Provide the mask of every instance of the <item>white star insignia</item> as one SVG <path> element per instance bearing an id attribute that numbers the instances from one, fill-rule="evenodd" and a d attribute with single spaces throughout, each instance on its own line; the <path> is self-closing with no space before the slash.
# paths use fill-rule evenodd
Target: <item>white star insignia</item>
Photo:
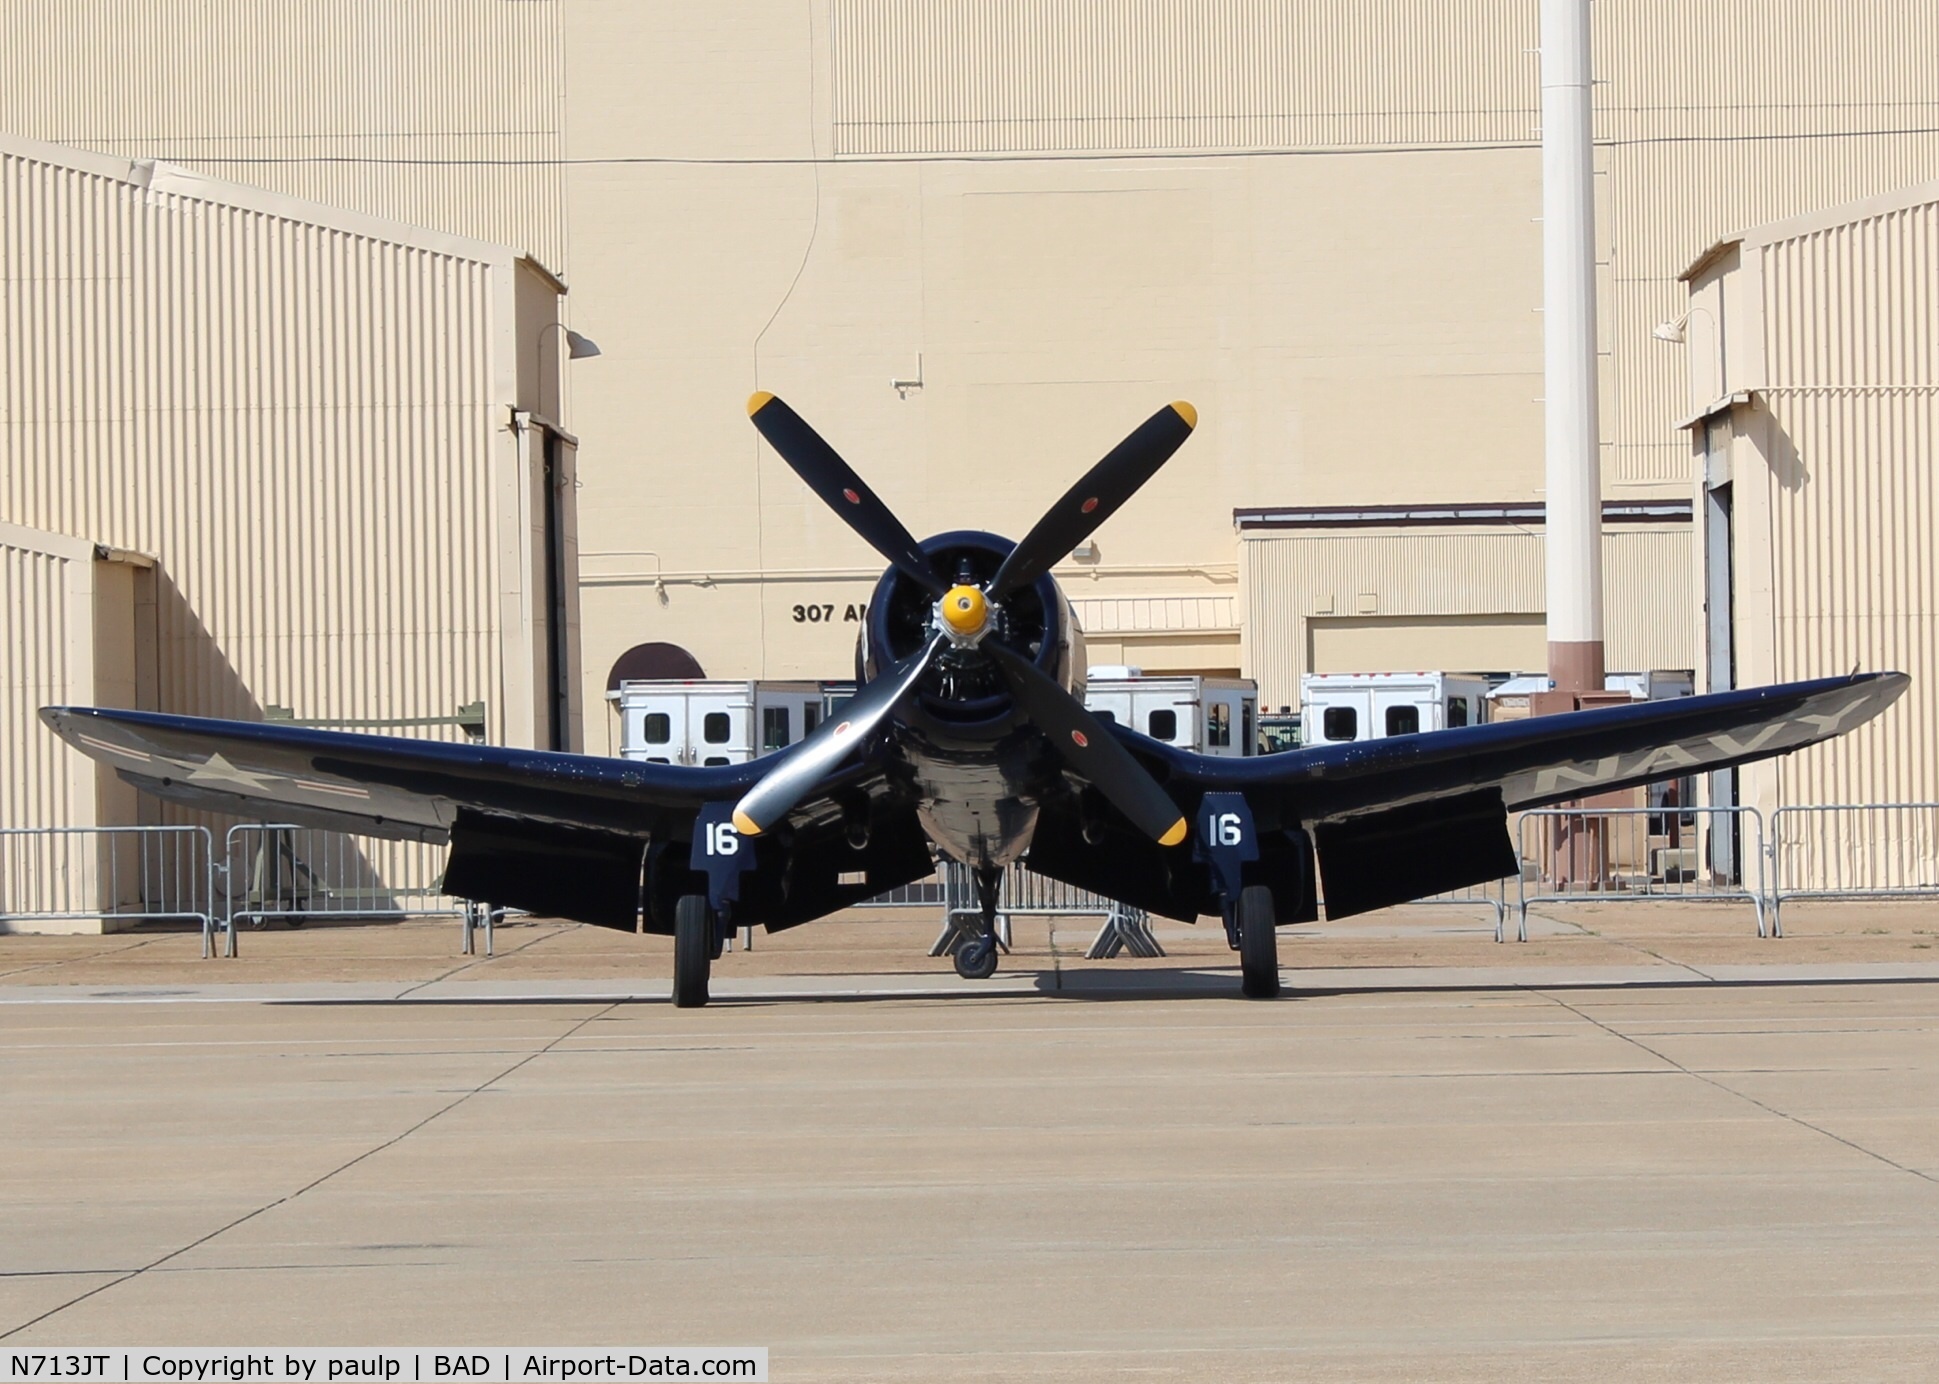
<path id="1" fill-rule="evenodd" d="M 282 776 L 239 769 L 218 752 L 212 754 L 201 764 L 186 775 L 186 781 L 200 785 L 226 785 L 256 792 L 267 792 Z"/>

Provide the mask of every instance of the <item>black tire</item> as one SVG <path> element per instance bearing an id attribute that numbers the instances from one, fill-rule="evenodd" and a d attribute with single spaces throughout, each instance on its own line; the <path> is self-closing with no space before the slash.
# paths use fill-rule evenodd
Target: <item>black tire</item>
<path id="1" fill-rule="evenodd" d="M 679 898 L 675 911 L 674 962 L 672 1001 L 675 1007 L 701 1007 L 709 1002 L 709 979 L 713 948 L 713 918 L 705 895 L 686 895 Z"/>
<path id="2" fill-rule="evenodd" d="M 953 960 L 958 975 L 965 979 L 976 980 L 987 980 L 995 973 L 998 963 L 997 947 L 993 937 L 986 935 L 966 940 L 959 945 L 954 954 Z"/>
<path id="3" fill-rule="evenodd" d="M 1249 886 L 1241 891 L 1237 909 L 1242 970 L 1242 994 L 1251 999 L 1271 999 L 1279 996 L 1281 989 L 1276 940 L 1276 925 L 1272 892 L 1267 886 Z"/>

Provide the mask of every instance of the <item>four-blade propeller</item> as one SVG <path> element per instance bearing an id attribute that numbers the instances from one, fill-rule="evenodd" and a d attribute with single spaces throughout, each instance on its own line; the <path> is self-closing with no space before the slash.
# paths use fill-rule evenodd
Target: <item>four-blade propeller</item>
<path id="1" fill-rule="evenodd" d="M 781 399 L 762 391 L 751 398 L 748 412 L 757 429 L 789 466 L 876 551 L 935 600 L 934 616 L 926 645 L 877 677 L 776 765 L 738 804 L 733 815 L 736 829 L 751 837 L 775 827 L 833 769 L 870 738 L 917 686 L 939 652 L 949 646 L 988 658 L 1009 688 L 1026 720 L 1044 734 L 1073 773 L 1089 783 L 1137 828 L 1164 846 L 1178 845 L 1187 836 L 1187 821 L 1164 790 L 1113 735 L 1076 698 L 1027 659 L 986 635 L 997 626 L 1004 599 L 1032 585 L 1122 506 L 1181 447 L 1197 423 L 1193 406 L 1179 401 L 1159 410 L 1088 471 L 1038 522 L 1005 558 L 987 585 L 944 585 L 910 532 L 822 437 Z"/>
<path id="2" fill-rule="evenodd" d="M 819 434 L 786 403 L 765 390 L 751 396 L 748 407 L 753 425 L 802 480 L 880 555 L 933 596 L 940 597 L 944 591 L 919 544 L 882 501 L 870 491 L 860 477 Z"/>

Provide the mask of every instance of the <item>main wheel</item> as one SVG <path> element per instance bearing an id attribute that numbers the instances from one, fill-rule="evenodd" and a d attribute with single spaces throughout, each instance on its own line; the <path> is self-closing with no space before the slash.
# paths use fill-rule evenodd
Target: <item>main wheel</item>
<path id="1" fill-rule="evenodd" d="M 674 963 L 672 1002 L 677 1007 L 701 1007 L 709 1002 L 708 984 L 714 944 L 712 912 L 705 895 L 686 895 L 679 898 L 675 910 Z"/>
<path id="2" fill-rule="evenodd" d="M 985 934 L 963 941 L 956 949 L 953 959 L 957 974 L 965 979 L 982 980 L 990 978 L 996 972 L 998 959 L 996 943 L 993 936 Z"/>
<path id="3" fill-rule="evenodd" d="M 1252 886 L 1242 889 L 1237 907 L 1242 971 L 1242 992 L 1247 998 L 1266 999 L 1278 997 L 1281 988 L 1277 952 L 1275 915 L 1271 889 L 1265 886 Z"/>

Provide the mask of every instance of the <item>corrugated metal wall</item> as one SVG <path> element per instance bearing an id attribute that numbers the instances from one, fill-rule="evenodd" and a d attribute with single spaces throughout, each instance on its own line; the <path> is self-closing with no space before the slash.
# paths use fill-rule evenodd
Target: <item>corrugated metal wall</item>
<path id="1" fill-rule="evenodd" d="M 38 707 L 91 696 L 91 545 L 0 523 L 0 766 L 0 828 L 92 823 L 92 766 L 77 766 L 76 757 L 38 720 Z M 7 880 L 0 879 L 0 913 L 8 910 Z"/>
<path id="2" fill-rule="evenodd" d="M 1309 621 L 1319 616 L 1480 617 L 1542 612 L 1544 599 L 1544 540 L 1537 529 L 1326 533 L 1295 535 L 1246 534 L 1242 546 L 1252 676 L 1259 682 L 1262 704 L 1297 703 L 1300 676 L 1307 671 Z M 1686 583 L 1664 581 L 1663 573 L 1685 574 L 1691 569 L 1691 526 L 1678 525 L 1612 526 L 1604 532 L 1604 582 L 1607 595 L 1607 662 L 1611 670 L 1686 669 L 1696 666 L 1696 631 Z"/>
<path id="3" fill-rule="evenodd" d="M 275 703 L 303 717 L 451 716 L 463 702 L 487 701 L 494 735 L 504 734 L 497 498 L 504 417 L 494 412 L 494 390 L 502 389 L 510 265 L 436 249 L 303 220 L 294 203 L 284 215 L 215 200 L 204 182 L 178 192 L 179 179 L 82 155 L 78 167 L 24 144 L 0 147 L 0 518 L 150 554 L 158 559 L 159 699 L 165 710 L 254 717 Z"/>
<path id="4" fill-rule="evenodd" d="M 1234 595 L 1188 596 L 1160 596 L 1093 598 L 1072 592 L 1067 581 L 1066 589 L 1082 629 L 1089 635 L 1168 632 L 1191 633 L 1219 632 L 1237 634 L 1240 628 Z"/>
<path id="5" fill-rule="evenodd" d="M 1771 676 L 1781 680 L 1834 675 L 1855 667 L 1900 669 L 1914 676 L 1912 690 L 1897 709 L 1847 739 L 1788 758 L 1770 770 L 1777 803 L 1925 801 L 1939 796 L 1939 561 L 1933 549 L 1939 522 L 1939 189 L 1925 203 L 1764 243 L 1757 257 L 1763 291 L 1765 380 L 1758 396 L 1764 413 L 1748 421 L 1765 445 L 1759 473 L 1737 478 L 1762 487 L 1768 528 L 1739 534 L 1739 565 L 1759 564 L 1770 575 L 1769 627 L 1739 627 L 1739 644 L 1766 641 Z"/>
<path id="6" fill-rule="evenodd" d="M 563 50 L 564 0 L 414 0 L 403 5 L 362 0 L 259 0 L 214 6 L 203 0 L 131 0 L 107 10 L 53 0 L 13 0 L 0 11 L 0 131 L 136 158 L 158 158 L 316 201 L 514 245 L 561 272 L 565 265 Z"/>

